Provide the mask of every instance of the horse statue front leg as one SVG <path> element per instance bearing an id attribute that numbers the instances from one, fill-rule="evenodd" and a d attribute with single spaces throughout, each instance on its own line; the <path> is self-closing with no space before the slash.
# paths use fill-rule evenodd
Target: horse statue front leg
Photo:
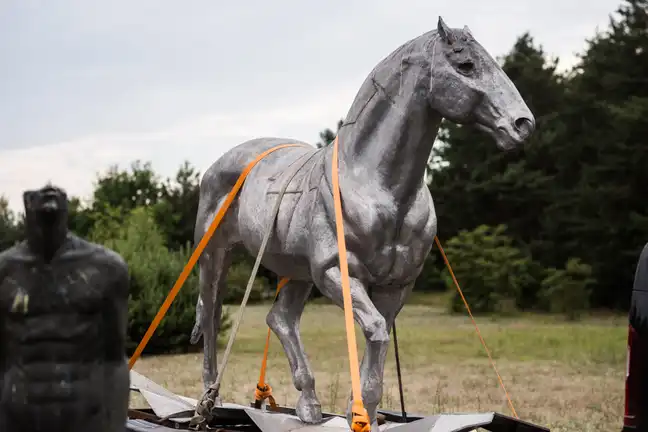
<path id="1" fill-rule="evenodd" d="M 366 340 L 366 350 L 362 369 L 366 372 L 361 376 L 362 386 L 362 397 L 364 406 L 368 413 L 372 424 L 372 430 L 378 430 L 376 421 L 378 405 L 382 396 L 382 385 L 385 359 L 390 339 L 386 320 L 376 308 L 368 295 L 366 284 L 357 278 L 350 276 L 350 285 L 354 318 L 361 328 Z M 323 294 L 343 309 L 344 305 L 340 268 L 336 266 L 325 270 L 318 286 Z M 347 412 L 347 420 L 352 424 L 351 399 Z"/>
<path id="2" fill-rule="evenodd" d="M 388 350 L 389 340 L 386 344 L 371 342 L 368 337 L 360 369 L 363 392 L 363 398 L 366 407 L 370 414 L 377 411 L 377 407 L 382 398 L 384 383 L 384 368 Z M 402 285 L 371 286 L 370 291 L 372 304 L 384 319 L 386 323 L 387 335 L 391 332 L 396 317 L 404 305 L 407 298 L 413 289 L 414 283 Z"/>

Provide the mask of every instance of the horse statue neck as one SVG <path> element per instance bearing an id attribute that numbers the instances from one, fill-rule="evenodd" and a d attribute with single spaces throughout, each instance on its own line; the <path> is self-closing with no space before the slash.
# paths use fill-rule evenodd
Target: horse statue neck
<path id="1" fill-rule="evenodd" d="M 442 119 L 430 106 L 428 98 L 430 76 L 429 65 L 421 53 L 437 32 L 429 32 L 403 45 L 378 64 L 364 82 L 355 99 L 339 132 L 340 177 L 357 177 L 358 181 L 375 184 L 394 197 L 395 201 L 404 204 L 414 197 L 422 186 L 430 154 Z"/>

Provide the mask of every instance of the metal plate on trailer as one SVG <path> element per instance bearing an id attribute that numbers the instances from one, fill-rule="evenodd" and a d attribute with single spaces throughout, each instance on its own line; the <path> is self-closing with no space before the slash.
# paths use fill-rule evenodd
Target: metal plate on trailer
<path id="1" fill-rule="evenodd" d="M 251 408 L 245 410 L 250 418 L 259 428 L 263 432 L 290 432 L 294 431 L 307 432 L 334 432 L 349 431 L 349 426 L 345 418 L 336 416 L 325 420 L 321 423 L 316 425 L 311 425 L 303 423 L 298 417 L 288 414 L 272 412 L 265 412 Z"/>
<path id="2" fill-rule="evenodd" d="M 493 413 L 487 413 L 485 414 L 460 414 L 438 415 L 427 417 L 391 428 L 389 432 L 467 432 L 475 430 L 480 427 L 483 427 L 492 423 L 493 417 Z"/>
<path id="3" fill-rule="evenodd" d="M 144 420 L 136 419 L 127 419 L 126 430 L 129 432 L 177 432 L 177 429 L 167 427 L 158 425 Z"/>
<path id="4" fill-rule="evenodd" d="M 485 413 L 471 413 L 441 414 L 432 416 L 408 415 L 406 423 L 399 412 L 378 410 L 385 417 L 386 423 L 379 426 L 375 432 L 469 432 L 480 428 L 492 432 L 549 432 L 549 429 L 493 412 Z M 281 407 L 275 412 L 234 404 L 225 403 L 220 407 L 214 407 L 213 412 L 215 418 L 210 425 L 224 431 L 289 432 L 295 431 L 304 432 L 332 432 L 349 431 L 349 426 L 344 416 L 329 414 L 325 414 L 322 423 L 315 425 L 303 424 L 292 409 Z M 151 411 L 159 418 L 179 413 L 184 416 L 187 410 L 194 410 L 197 400 L 180 396 L 173 393 L 138 373 L 131 371 L 131 388 L 143 395 L 151 407 Z M 168 432 L 186 428 L 189 418 L 171 419 L 169 425 L 175 425 L 175 428 L 158 425 L 148 417 L 128 419 L 127 430 L 131 432 Z"/>
<path id="5" fill-rule="evenodd" d="M 493 432 L 549 432 L 549 429 L 535 425 L 495 413 L 486 413 L 482 414 L 444 414 L 421 418 L 407 423 L 388 422 L 378 427 L 378 432 L 469 432 L 480 428 Z M 276 432 L 334 432 L 349 431 L 349 427 L 344 417 L 340 416 L 331 417 L 316 425 L 303 424 L 296 416 L 287 414 L 257 410 L 253 408 L 237 409 L 228 409 L 224 408 L 219 411 L 227 416 L 219 418 L 213 426 L 222 430 L 241 431 Z M 147 421 L 130 419 L 126 430 L 133 432 L 167 432 L 179 429 L 159 426 Z"/>
<path id="6" fill-rule="evenodd" d="M 163 418 L 175 414 L 193 410 L 195 409 L 197 403 L 196 399 L 180 396 L 172 392 L 133 370 L 130 370 L 130 377 L 131 383 L 130 387 L 132 391 L 139 392 L 144 398 L 158 417 Z M 222 408 L 226 408 L 242 409 L 247 407 L 236 404 L 224 403 Z M 179 417 L 171 420 L 177 423 L 188 423 L 192 417 Z"/>
<path id="7" fill-rule="evenodd" d="M 396 426 L 395 423 L 390 423 L 389 432 L 467 432 L 475 430 L 479 428 L 492 432 L 551 432 L 548 428 L 535 425 L 524 421 L 493 412 L 488 413 L 471 413 L 443 414 L 426 417 L 413 418 L 408 415 L 408 423 L 402 423 Z M 387 411 L 382 411 L 388 420 L 392 419 L 399 414 Z"/>
<path id="8" fill-rule="evenodd" d="M 131 369 L 130 374 L 130 387 L 132 391 L 138 392 L 142 395 L 158 417 L 164 417 L 181 412 L 193 409 L 195 408 L 197 401 L 193 399 L 188 398 L 177 395 L 135 371 Z M 185 421 L 189 421 L 189 419 L 181 419 Z"/>
<path id="9" fill-rule="evenodd" d="M 424 417 L 404 423 L 388 422 L 378 427 L 378 431 L 401 432 L 467 432 L 476 430 L 480 428 L 493 432 L 550 432 L 547 428 L 541 427 L 513 418 L 491 412 L 484 413 L 442 414 L 428 417 Z M 303 423 L 295 416 L 286 414 L 266 412 L 249 408 L 244 410 L 259 428 L 261 432 L 332 432 L 349 431 L 349 426 L 345 418 L 341 416 L 333 417 L 317 425 L 307 425 Z"/>
<path id="10" fill-rule="evenodd" d="M 489 431 L 494 432 L 507 432 L 511 431 L 516 432 L 550 432 L 549 428 L 544 427 L 532 424 L 528 422 L 497 413 L 493 413 L 493 419 L 492 423 L 484 428 Z"/>

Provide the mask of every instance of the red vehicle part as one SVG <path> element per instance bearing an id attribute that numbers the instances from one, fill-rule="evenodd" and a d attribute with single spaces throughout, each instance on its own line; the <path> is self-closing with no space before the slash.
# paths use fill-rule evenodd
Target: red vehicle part
<path id="1" fill-rule="evenodd" d="M 631 324 L 628 333 L 628 351 L 626 377 L 625 398 L 625 406 L 623 432 L 648 432 L 648 388 L 646 385 L 648 381 L 648 341 L 642 339 Z"/>

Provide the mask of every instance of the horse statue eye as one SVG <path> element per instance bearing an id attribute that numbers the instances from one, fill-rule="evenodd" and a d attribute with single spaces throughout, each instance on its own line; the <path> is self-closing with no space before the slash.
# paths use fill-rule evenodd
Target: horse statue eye
<path id="1" fill-rule="evenodd" d="M 474 63 L 471 61 L 464 61 L 459 64 L 458 67 L 461 72 L 466 74 L 471 73 L 474 69 Z"/>

